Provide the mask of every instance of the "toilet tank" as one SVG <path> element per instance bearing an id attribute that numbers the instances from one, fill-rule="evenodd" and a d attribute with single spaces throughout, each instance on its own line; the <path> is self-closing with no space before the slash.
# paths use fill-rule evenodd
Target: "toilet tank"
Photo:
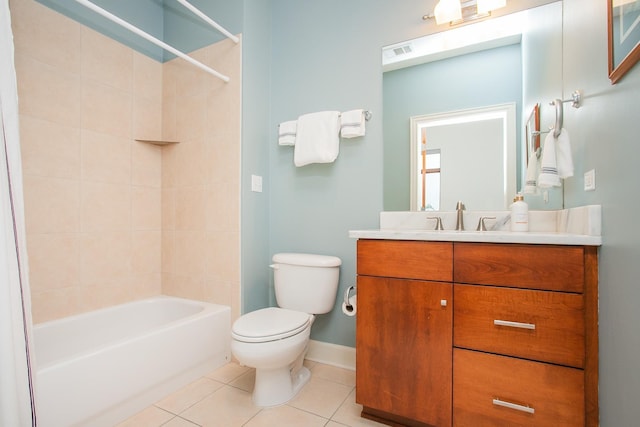
<path id="1" fill-rule="evenodd" d="M 279 307 L 305 312 L 311 314 L 322 314 L 331 311 L 335 304 L 339 278 L 339 268 L 341 261 L 339 257 L 312 254 L 290 253 L 280 253 L 273 256 L 274 283 L 276 298 Z"/>

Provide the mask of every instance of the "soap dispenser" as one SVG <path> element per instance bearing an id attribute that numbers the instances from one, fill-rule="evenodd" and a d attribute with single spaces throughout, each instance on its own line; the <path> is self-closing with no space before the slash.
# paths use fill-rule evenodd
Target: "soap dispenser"
<path id="1" fill-rule="evenodd" d="M 511 231 L 518 232 L 525 232 L 529 229 L 528 206 L 526 202 L 525 202 L 522 194 L 518 193 L 514 199 L 514 202 L 511 206 Z"/>

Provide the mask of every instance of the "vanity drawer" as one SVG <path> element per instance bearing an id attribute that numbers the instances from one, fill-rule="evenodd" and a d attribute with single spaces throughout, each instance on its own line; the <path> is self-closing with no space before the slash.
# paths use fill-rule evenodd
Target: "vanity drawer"
<path id="1" fill-rule="evenodd" d="M 454 284 L 454 346 L 514 356 L 581 368 L 584 367 L 585 351 L 584 307 L 582 295 L 566 293 L 472 285 Z"/>
<path id="2" fill-rule="evenodd" d="M 453 243 L 447 242 L 401 241 L 377 240 L 361 240 L 357 244 L 357 274 L 373 276 L 451 282 L 453 274 Z"/>
<path id="3" fill-rule="evenodd" d="M 582 293 L 584 288 L 584 247 L 541 245 L 469 243 L 455 243 L 454 281 L 459 282 L 524 288 Z"/>
<path id="4" fill-rule="evenodd" d="M 585 426 L 583 371 L 577 369 L 460 349 L 454 349 L 453 426 L 537 426 Z"/>

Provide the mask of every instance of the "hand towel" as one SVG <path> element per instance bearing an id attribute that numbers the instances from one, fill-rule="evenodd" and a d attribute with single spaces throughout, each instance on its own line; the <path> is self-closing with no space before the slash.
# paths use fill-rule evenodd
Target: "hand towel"
<path id="1" fill-rule="evenodd" d="M 344 138 L 351 138 L 360 137 L 365 135 L 365 117 L 364 110 L 360 109 L 343 112 L 341 115 L 341 136 Z"/>
<path id="2" fill-rule="evenodd" d="M 538 174 L 538 161 L 537 150 L 533 150 L 528 161 L 526 180 L 524 190 L 524 194 L 537 194 L 538 192 L 537 178 Z"/>
<path id="3" fill-rule="evenodd" d="M 280 123 L 278 130 L 278 141 L 279 145 L 286 146 L 291 146 L 295 145 L 296 136 L 297 130 L 297 120 L 292 120 L 294 121 L 289 121 Z"/>
<path id="4" fill-rule="evenodd" d="M 557 161 L 557 166 L 558 176 L 563 179 L 573 176 L 574 170 L 572 159 L 570 141 L 569 135 L 567 130 L 563 128 L 556 141 Z"/>
<path id="5" fill-rule="evenodd" d="M 541 165 L 541 172 L 538 178 L 538 187 L 542 188 L 559 187 L 561 184 L 558 174 L 556 158 L 556 140 L 552 130 L 545 139 L 542 152 Z"/>
<path id="6" fill-rule="evenodd" d="M 340 113 L 337 111 L 325 111 L 321 112 L 313 113 L 303 115 L 298 118 L 296 141 L 294 149 L 294 163 L 298 167 L 313 163 L 328 163 L 332 162 L 337 158 L 339 151 L 339 124 Z"/>

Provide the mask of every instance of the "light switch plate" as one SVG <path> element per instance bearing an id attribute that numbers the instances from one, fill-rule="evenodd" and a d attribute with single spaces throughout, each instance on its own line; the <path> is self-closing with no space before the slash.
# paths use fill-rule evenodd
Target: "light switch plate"
<path id="1" fill-rule="evenodd" d="M 595 169 L 592 169 L 584 174 L 584 191 L 594 191 L 596 188 L 595 173 Z"/>
<path id="2" fill-rule="evenodd" d="M 262 176 L 252 175 L 251 176 L 251 191 L 256 192 L 262 192 Z"/>

